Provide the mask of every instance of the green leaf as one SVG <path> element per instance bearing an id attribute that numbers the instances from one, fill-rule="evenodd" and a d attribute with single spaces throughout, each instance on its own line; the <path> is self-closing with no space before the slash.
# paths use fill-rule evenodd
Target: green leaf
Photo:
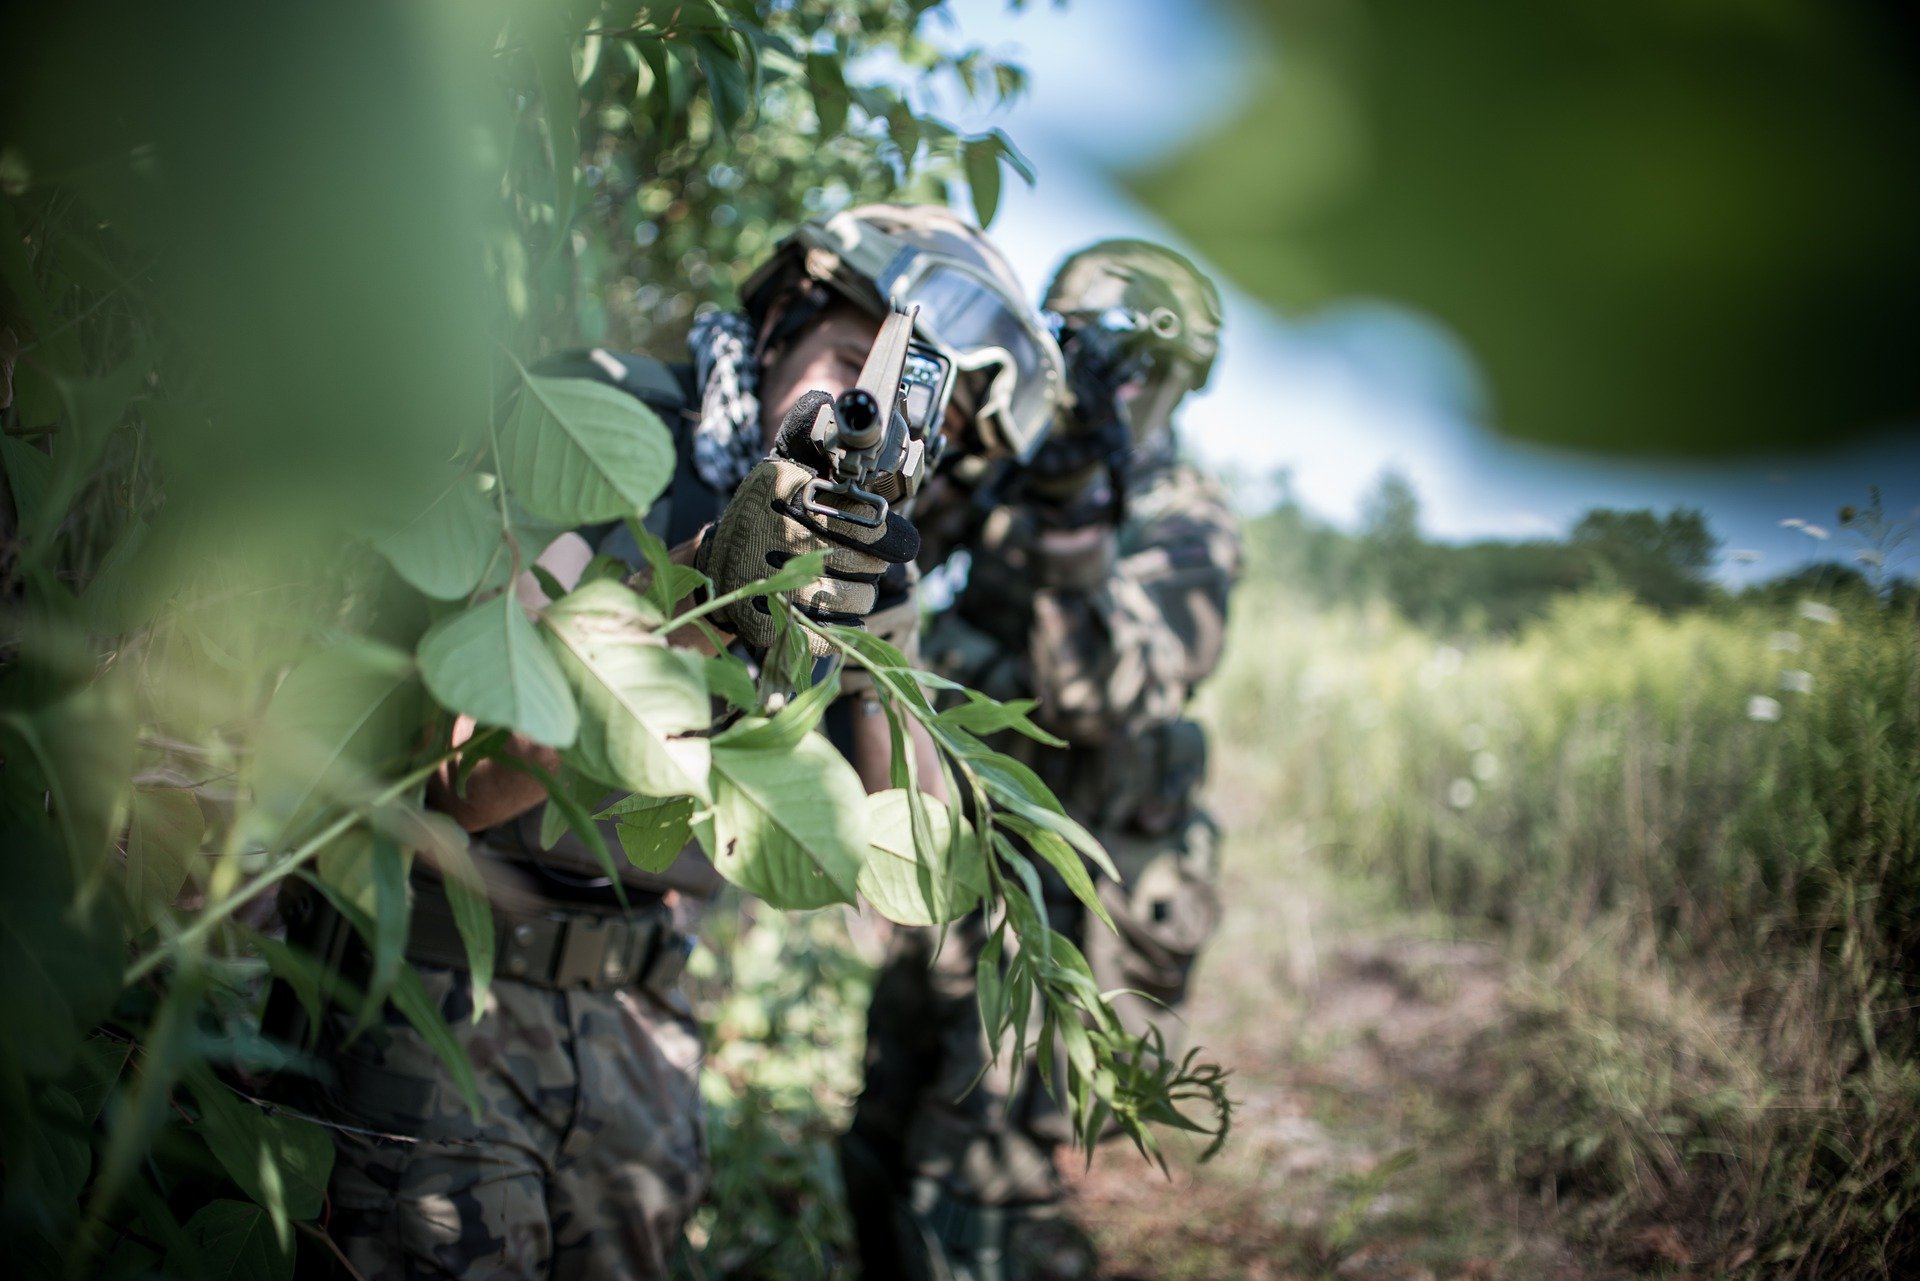
<path id="1" fill-rule="evenodd" d="M 1021 814 L 1007 813 L 999 816 L 999 825 L 1006 830 L 1021 837 L 1033 851 L 1055 868 L 1068 887 L 1086 908 L 1111 929 L 1113 922 L 1105 906 L 1101 902 L 1085 863 L 1078 852 L 1056 832 L 1029 820 Z M 1048 813 L 1035 807 L 1032 812 L 1042 815 Z"/>
<path id="2" fill-rule="evenodd" d="M 447 709 L 468 715 L 481 724 L 504 726 L 550 747 L 570 747 L 579 733 L 579 715 L 562 669 L 541 640 L 512 593 L 507 592 L 440 621 L 423 637 L 418 651 L 421 673 L 430 692 Z"/>
<path id="3" fill-rule="evenodd" d="M 676 465 L 671 436 L 655 414 L 632 395 L 592 379 L 539 377 L 522 370 L 522 386 L 515 409 L 499 435 L 499 465 L 513 497 L 533 515 L 576 525 L 644 513 L 664 490 Z"/>
<path id="4" fill-rule="evenodd" d="M 717 739 L 713 746 L 714 802 L 709 851 L 717 870 L 730 881 L 781 909 L 802 909 L 853 902 L 868 843 L 868 819 L 865 794 L 857 774 L 832 745 L 818 735 L 809 735 L 788 751 L 740 748 Z M 753 717 L 742 723 L 752 729 Z"/>
<path id="5" fill-rule="evenodd" d="M 507 503 L 511 543 L 503 539 L 491 552 L 479 587 L 482 591 L 508 586 L 516 573 L 516 551 L 518 555 L 518 569 L 523 570 L 557 539 L 575 528 L 572 524 L 533 515 L 508 494 Z"/>
<path id="6" fill-rule="evenodd" d="M 124 942 L 104 895 L 81 897 L 75 893 L 72 868 L 47 833 L 15 826 L 4 832 L 5 857 L 0 859 L 0 990 L 0 1027 L 5 1027 L 9 1052 L 19 1069 L 37 1077 L 62 1074 L 85 1033 L 106 1015 L 120 989 Z"/>
<path id="7" fill-rule="evenodd" d="M 649 873 L 662 873 L 670 867 L 692 836 L 691 827 L 695 802 L 689 797 L 659 798 L 635 794 L 606 811 L 601 816 L 616 818 L 618 839 L 630 862 Z"/>
<path id="8" fill-rule="evenodd" d="M 671 10 L 669 25 L 676 33 L 727 31 L 731 26 L 727 15 L 714 0 L 679 0 L 674 4 L 667 7 Z"/>
<path id="9" fill-rule="evenodd" d="M 163 575 L 154 573 L 150 558 L 142 559 L 148 544 L 149 526 L 137 515 L 128 521 L 118 538 L 103 556 L 86 587 L 82 600 L 90 626 L 97 631 L 111 633 L 135 629 L 151 621 L 160 600 L 173 587 Z"/>
<path id="10" fill-rule="evenodd" d="M 9 488 L 13 496 L 20 526 L 27 529 L 36 525 L 44 508 L 45 497 L 52 478 L 53 461 L 49 455 L 28 442 L 0 432 L 0 466 L 4 467 Z"/>
<path id="11" fill-rule="evenodd" d="M 474 1119 L 478 1120 L 483 1112 L 471 1061 L 455 1035 L 426 992 L 417 972 L 410 965 L 401 969 L 390 999 L 449 1069 Z"/>
<path id="12" fill-rule="evenodd" d="M 154 921 L 177 897 L 198 855 L 204 832 L 204 818 L 193 792 L 182 789 L 136 788 L 133 793 L 132 816 L 128 835 L 126 872 L 132 931 L 138 932 Z"/>
<path id="13" fill-rule="evenodd" d="M 932 806 L 931 842 L 916 842 L 909 794 L 902 789 L 889 789 L 869 798 L 872 826 L 870 853 L 858 876 L 859 893 L 888 919 L 903 925 L 933 925 L 955 920 L 972 910 L 987 891 L 987 870 L 978 838 L 962 819 L 956 831 L 954 815 L 942 807 Z"/>
<path id="14" fill-rule="evenodd" d="M 417 851 L 439 874 L 449 907 L 453 908 L 453 922 L 467 948 L 467 968 L 471 975 L 475 1023 L 486 1010 L 486 996 L 493 983 L 493 912 L 485 879 L 470 852 L 467 832 L 447 816 L 426 809 L 410 815 L 413 834 L 394 833 L 397 839 L 409 839 Z"/>
<path id="15" fill-rule="evenodd" d="M 398 976 L 403 959 L 409 923 L 409 905 L 407 885 L 407 861 L 390 838 L 377 833 L 371 838 L 369 865 L 371 875 L 374 933 L 369 940 L 373 956 L 366 994 L 356 1030 L 370 1026 L 382 1007 Z"/>
<path id="16" fill-rule="evenodd" d="M 51 470 L 41 497 L 35 523 L 22 523 L 23 542 L 44 551 L 56 526 L 99 461 L 108 437 L 122 420 L 131 401 L 143 386 L 152 363 L 144 351 L 137 351 L 116 369 L 95 379 L 56 379 L 66 417 L 52 441 Z"/>
<path id="17" fill-rule="evenodd" d="M 165 1271 L 167 1276 L 192 1277 L 199 1281 L 290 1281 L 293 1273 L 293 1252 L 277 1243 L 268 1214 L 257 1206 L 223 1198 L 201 1207 L 184 1226 L 184 1240 L 168 1251 Z"/>
<path id="18" fill-rule="evenodd" d="M 996 128 L 989 131 L 989 135 L 998 145 L 1001 157 L 1030 187 L 1036 182 L 1036 175 L 1032 165 L 1025 155 L 1021 153 L 1004 130 Z"/>
<path id="19" fill-rule="evenodd" d="M 376 894 L 372 866 L 372 840 L 366 831 L 352 830 L 327 843 L 318 851 L 313 863 L 314 875 L 370 916 L 376 908 Z"/>
<path id="20" fill-rule="evenodd" d="M 322 1211 L 334 1156 L 332 1140 L 320 1126 L 296 1117 L 269 1114 L 231 1091 L 203 1067 L 188 1074 L 186 1080 L 201 1113 L 196 1129 L 230 1177 L 272 1216 L 275 1231 L 283 1243 L 289 1243 L 288 1221 L 314 1219 Z"/>
<path id="21" fill-rule="evenodd" d="M 471 1060 L 457 1038 L 427 994 L 416 971 L 409 965 L 402 965 L 389 998 L 447 1067 L 471 1114 L 477 1120 L 481 1116 L 482 1108 Z M 305 877 L 306 882 L 319 889 L 365 940 L 371 941 L 375 932 L 374 923 L 365 911 L 319 877 Z"/>
<path id="22" fill-rule="evenodd" d="M 502 526 L 497 498 L 488 491 L 499 482 L 494 477 L 471 473 L 456 477 L 430 506 L 411 521 L 376 541 L 375 547 L 403 579 L 429 597 L 442 600 L 462 599 L 474 591 L 484 579 L 500 545 Z"/>
<path id="23" fill-rule="evenodd" d="M 469 964 L 473 1009 L 472 1020 L 477 1023 L 484 1015 L 494 971 L 497 948 L 494 916 L 485 885 L 473 863 L 467 859 L 462 870 L 455 870 L 459 865 L 452 862 L 442 863 L 443 886 L 458 930 L 462 938 Z"/>
<path id="24" fill-rule="evenodd" d="M 554 782 L 562 793 L 583 807 L 600 799 L 605 793 L 609 785 L 584 776 L 562 761 L 553 777 Z M 567 809 L 557 804 L 549 804 L 542 809 L 537 837 L 540 850 L 551 850 L 573 825 Z"/>
<path id="25" fill-rule="evenodd" d="M 806 76 L 812 95 L 819 124 L 818 137 L 824 140 L 838 138 L 845 128 L 849 101 L 848 92 L 839 60 L 833 54 L 814 52 L 806 56 Z"/>
<path id="26" fill-rule="evenodd" d="M 656 132 L 664 140 L 684 131 L 684 112 L 690 93 L 689 56 L 660 40 L 641 40 L 639 46 L 653 78 L 648 94 L 647 112 Z"/>
<path id="27" fill-rule="evenodd" d="M 591 583 L 549 606 L 541 616 L 559 666 L 577 696 L 581 722 L 577 739 L 567 754 L 570 764 L 603 782 L 646 794 L 708 796 L 708 743 L 694 733 L 706 730 L 712 719 L 702 664 L 697 655 L 668 647 L 658 632 L 659 620 L 632 591 L 614 582 Z"/>
<path id="28" fill-rule="evenodd" d="M 937 714 L 926 698 L 922 685 L 942 683 L 930 674 L 910 668 L 901 652 L 887 641 L 860 628 L 834 627 L 827 630 L 833 639 L 856 655 L 860 664 L 894 697 L 923 722 L 935 723 Z"/>
<path id="29" fill-rule="evenodd" d="M 134 752 L 133 702 L 124 664 L 60 700 L 31 710 L 0 714 L 0 759 L 7 761 L 0 782 L 19 787 L 37 787 L 45 796 L 35 807 L 37 818 L 58 834 L 64 844 L 76 884 L 84 886 L 100 871 L 118 834 L 127 820 Z M 8 739 L 18 739 L 18 749 Z"/>
<path id="30" fill-rule="evenodd" d="M 527 774 L 540 782 L 547 792 L 549 806 L 560 808 L 566 824 L 587 847 L 607 876 L 612 880 L 616 895 L 624 906 L 625 898 L 617 866 L 603 834 L 575 793 L 579 780 L 571 777 L 559 778 L 532 761 L 509 755 L 501 758 L 501 764 Z M 542 815 L 542 834 L 547 830 L 546 815 Z"/>
<path id="31" fill-rule="evenodd" d="M 651 570 L 651 580 L 643 596 L 662 619 L 670 618 L 677 603 L 707 579 L 696 568 L 672 563 L 670 549 L 638 520 L 629 517 L 624 523 Z"/>
<path id="32" fill-rule="evenodd" d="M 1013 758 L 977 745 L 967 753 L 967 764 L 978 777 L 995 804 L 1032 825 L 1055 833 L 1112 879 L 1122 880 L 1107 851 L 1083 826 L 1063 813 L 1056 798 L 1032 770 Z"/>
<path id="33" fill-rule="evenodd" d="M 577 169 L 581 151 L 579 124 L 581 97 L 574 76 L 572 53 L 573 34 L 563 22 L 536 20 L 528 37 L 538 78 L 552 151 L 552 166 L 555 245 L 563 240 L 570 226 L 577 187 Z"/>
<path id="34" fill-rule="evenodd" d="M 977 999 L 989 1045 L 997 1045 L 1005 1028 L 1008 1009 L 1005 977 L 1002 971 L 1002 956 L 1005 935 L 1003 926 L 992 934 L 983 948 L 976 969 Z"/>
<path id="35" fill-rule="evenodd" d="M 87 1038 L 78 1049 L 78 1071 L 68 1078 L 70 1090 L 82 1110 L 84 1123 L 89 1126 L 98 1118 L 106 1103 L 126 1072 L 135 1047 L 133 1042 L 96 1034 Z"/>
<path id="36" fill-rule="evenodd" d="M 247 933 L 249 945 L 261 956 L 276 979 L 286 983 L 301 1005 L 310 1031 L 317 1031 L 325 1012 L 326 996 L 336 985 L 336 976 L 318 959 L 271 936 L 257 932 Z"/>
<path id="37" fill-rule="evenodd" d="M 753 711 L 758 707 L 759 697 L 753 676 L 740 658 L 727 652 L 705 656 L 702 663 L 708 688 L 714 694 L 723 698 L 732 706 L 743 711 Z"/>
<path id="38" fill-rule="evenodd" d="M 773 573 L 733 589 L 677 616 L 675 626 L 682 626 L 695 619 L 711 614 L 736 601 L 757 597 L 767 597 L 794 590 L 821 576 L 825 568 L 825 551 L 812 551 L 791 558 Z"/>
<path id="39" fill-rule="evenodd" d="M 799 692 L 772 718 L 744 718 L 714 738 L 714 742 L 739 750 L 790 751 L 817 727 L 825 712 L 838 695 L 839 681 L 836 674 Z"/>
<path id="40" fill-rule="evenodd" d="M 49 336 L 42 342 L 49 341 L 59 325 L 42 292 L 30 258 L 26 251 L 27 238 L 16 217 L 14 204 L 0 201 L 0 278 L 9 286 L 33 332 Z M 67 355 L 78 336 L 77 331 L 69 331 L 59 354 Z"/>
<path id="41" fill-rule="evenodd" d="M 415 726 L 408 701 L 399 695 L 412 683 L 413 663 L 404 652 L 360 638 L 339 640 L 293 667 L 274 694 L 255 734 L 254 799 L 257 810 L 271 822 L 269 835 L 290 836 L 324 799 L 368 796 L 377 789 L 377 776 L 411 749 Z"/>
<path id="42" fill-rule="evenodd" d="M 977 220 L 983 229 L 989 226 L 998 208 L 1001 185 L 1000 162 L 1000 144 L 990 135 L 966 140 L 963 149 L 963 164 Z"/>
<path id="43" fill-rule="evenodd" d="M 1019 699 L 1002 703 L 969 689 L 966 693 L 968 701 L 945 710 L 935 720 L 938 724 L 949 725 L 983 736 L 1011 729 L 1047 746 L 1059 748 L 1067 747 L 1066 742 L 1034 724 L 1028 715 L 1038 703 L 1033 699 Z"/>
<path id="44" fill-rule="evenodd" d="M 752 104 L 751 79 L 734 38 L 730 33 L 721 35 L 698 34 L 693 42 L 697 57 L 705 75 L 715 123 L 722 132 L 730 135 Z"/>
<path id="45" fill-rule="evenodd" d="M 49 1222 L 71 1213 L 91 1170 L 92 1153 L 87 1120 L 78 1101 L 67 1090 L 54 1086 L 36 1086 L 34 1093 L 35 1115 L 26 1127 L 25 1145 L 12 1151 L 25 1157 L 20 1168 L 10 1170 L 10 1192 L 24 1193 Z"/>
<path id="46" fill-rule="evenodd" d="M 887 119 L 889 135 L 898 148 L 903 166 L 911 167 L 920 142 L 921 130 L 919 122 L 908 105 L 903 101 L 890 112 Z"/>

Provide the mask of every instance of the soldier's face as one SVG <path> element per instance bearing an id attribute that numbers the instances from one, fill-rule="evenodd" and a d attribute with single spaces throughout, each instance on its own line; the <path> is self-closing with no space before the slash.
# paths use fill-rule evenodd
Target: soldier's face
<path id="1" fill-rule="evenodd" d="M 761 375 L 761 397 L 763 446 L 770 449 L 786 416 L 800 396 L 817 388 L 835 396 L 855 386 L 880 329 L 879 320 L 849 303 L 828 308 L 809 328 L 774 356 Z M 963 454 L 973 447 L 974 435 L 971 423 L 961 405 L 962 396 L 956 395 L 949 401 L 944 424 L 953 451 Z"/>
<path id="2" fill-rule="evenodd" d="M 879 320 L 850 305 L 831 307 L 782 351 L 776 354 L 762 375 L 761 393 L 763 444 L 770 448 L 788 411 L 803 393 L 817 389 L 836 395 L 854 387 L 879 330 Z"/>

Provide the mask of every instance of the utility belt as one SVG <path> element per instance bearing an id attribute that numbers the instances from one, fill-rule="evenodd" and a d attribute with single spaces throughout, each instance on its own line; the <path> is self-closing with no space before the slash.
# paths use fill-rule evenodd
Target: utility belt
<path id="1" fill-rule="evenodd" d="M 613 905 L 544 903 L 534 898 L 491 904 L 496 943 L 495 977 L 542 988 L 601 991 L 641 985 L 664 999 L 670 996 L 686 964 L 694 941 L 675 927 L 670 908 L 660 896 L 629 892 L 629 909 Z M 411 884 L 411 914 L 405 957 L 412 964 L 462 971 L 470 970 L 468 954 L 443 886 L 439 879 L 417 874 Z M 291 905 L 292 929 L 330 969 L 346 973 L 367 966 L 368 951 L 351 924 L 318 895 L 310 892 Z"/>
<path id="2" fill-rule="evenodd" d="M 675 928 L 670 908 L 660 897 L 629 892 L 629 909 L 574 904 L 537 907 L 493 907 L 496 947 L 496 975 L 542 988 L 604 990 L 640 985 L 665 998 L 674 988 L 691 952 L 693 940 Z M 416 878 L 406 957 L 413 963 L 463 971 L 469 968 L 466 948 L 444 890 L 438 882 Z"/>

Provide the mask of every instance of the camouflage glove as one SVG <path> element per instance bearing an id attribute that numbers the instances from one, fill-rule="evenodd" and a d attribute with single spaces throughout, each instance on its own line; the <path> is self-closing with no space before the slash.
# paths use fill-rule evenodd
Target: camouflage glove
<path id="1" fill-rule="evenodd" d="M 875 607 L 877 586 L 890 565 L 910 563 L 918 552 L 918 535 L 910 521 L 893 512 L 877 529 L 809 512 L 803 506 L 805 486 L 830 469 L 809 435 L 816 417 L 830 399 L 825 392 L 809 392 L 789 412 L 773 453 L 750 473 L 699 547 L 695 565 L 713 581 L 715 594 L 724 594 L 775 571 L 794 557 L 818 550 L 827 552 L 824 574 L 792 592 L 794 606 L 817 623 L 860 626 Z M 764 649 L 774 640 L 774 623 L 766 597 L 756 595 L 719 611 L 716 619 L 750 645 Z M 846 509 L 859 505 L 834 494 L 821 494 L 822 503 Z M 831 652 L 824 639 L 808 637 L 816 657 Z"/>

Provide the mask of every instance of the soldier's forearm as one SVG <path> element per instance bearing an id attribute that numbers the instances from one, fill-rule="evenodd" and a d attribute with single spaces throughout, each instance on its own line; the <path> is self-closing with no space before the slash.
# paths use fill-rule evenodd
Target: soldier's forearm
<path id="1" fill-rule="evenodd" d="M 856 698 L 849 758 L 869 795 L 892 787 L 891 769 L 893 737 L 889 721 L 876 697 Z M 905 723 L 916 766 L 920 789 L 940 802 L 948 799 L 935 744 L 919 722 L 906 718 Z"/>
<path id="2" fill-rule="evenodd" d="M 464 789 L 455 789 L 454 782 L 461 760 L 456 754 L 428 781 L 427 798 L 429 806 L 449 815 L 467 832 L 481 831 L 516 818 L 546 800 L 545 788 L 536 778 L 500 759 L 480 761 L 467 778 Z M 559 752 L 516 734 L 510 737 L 500 754 L 532 763 L 550 774 L 560 768 Z M 457 718 L 452 743 L 457 747 L 473 736 L 474 724 L 470 718 Z"/>

